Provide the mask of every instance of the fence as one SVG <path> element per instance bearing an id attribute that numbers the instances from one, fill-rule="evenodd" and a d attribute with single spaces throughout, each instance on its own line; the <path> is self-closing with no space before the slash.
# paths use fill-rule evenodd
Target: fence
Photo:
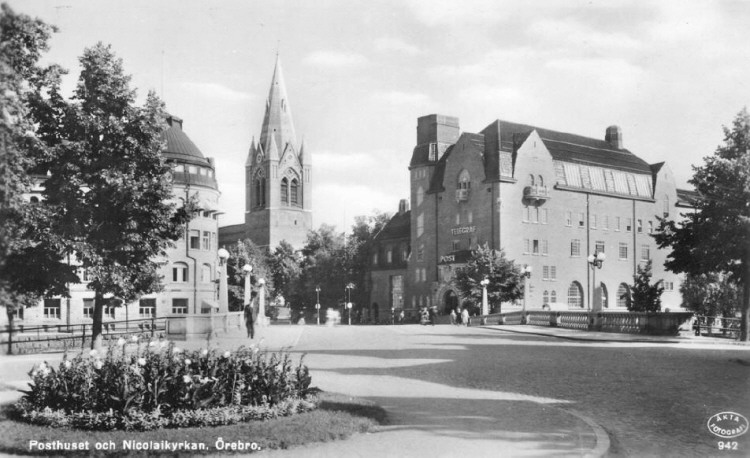
<path id="1" fill-rule="evenodd" d="M 0 332 L 0 342 L 7 347 L 10 339 L 12 354 L 37 353 L 47 351 L 72 350 L 78 348 L 82 349 L 91 344 L 92 328 L 94 324 L 84 323 L 86 324 L 25 326 L 16 324 L 11 331 L 8 326 Z M 106 340 L 132 334 L 142 334 L 146 333 L 153 337 L 158 333 L 163 333 L 166 329 L 167 318 L 152 318 L 120 321 L 109 321 L 102 323 L 102 338 Z"/>
<path id="2" fill-rule="evenodd" d="M 705 316 L 699 315 L 695 317 L 695 321 L 693 325 L 693 329 L 696 336 L 703 335 L 704 331 L 709 336 L 717 336 L 739 338 L 741 319 L 737 318 L 732 318 L 712 316 Z"/>
<path id="3" fill-rule="evenodd" d="M 682 324 L 686 322 L 692 317 L 692 313 L 678 313 L 612 312 L 568 311 L 535 311 L 519 311 L 471 317 L 469 323 L 471 325 L 485 324 L 549 326 L 583 330 L 622 333 L 660 335 L 677 335 Z M 737 320 L 737 329 L 739 329 L 739 320 Z"/>

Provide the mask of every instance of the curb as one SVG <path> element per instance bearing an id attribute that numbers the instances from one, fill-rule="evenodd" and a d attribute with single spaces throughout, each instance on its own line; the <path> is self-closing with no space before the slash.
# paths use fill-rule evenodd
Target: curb
<path id="1" fill-rule="evenodd" d="M 609 450 L 611 444 L 608 433 L 601 426 L 588 416 L 584 415 L 577 411 L 560 407 L 560 409 L 578 418 L 586 423 L 593 430 L 596 437 L 596 446 L 589 452 L 584 455 L 584 457 L 591 458 L 599 458 L 604 456 Z"/>

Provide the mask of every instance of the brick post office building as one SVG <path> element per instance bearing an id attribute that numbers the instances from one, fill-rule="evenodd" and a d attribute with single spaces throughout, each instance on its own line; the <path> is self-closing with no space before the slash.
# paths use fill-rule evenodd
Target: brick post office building
<path id="1" fill-rule="evenodd" d="M 370 307 L 377 303 L 381 315 L 401 305 L 408 313 L 435 304 L 443 315 L 463 302 L 452 280 L 456 269 L 464 264 L 475 247 L 486 244 L 495 249 L 504 249 L 506 256 L 520 266 L 532 266 L 526 302 L 528 308 L 541 308 L 544 304 L 561 303 L 572 309 L 625 310 L 628 289 L 639 266 L 653 260 L 654 281 L 664 280 L 663 309 L 680 307 L 679 276 L 663 269 L 667 251 L 658 250 L 652 235 L 661 218 L 675 219 L 690 208 L 690 192 L 676 189 L 673 173 L 666 163 L 649 164 L 625 148 L 620 127 L 608 126 L 600 140 L 496 119 L 479 133 L 460 132 L 458 118 L 432 114 L 418 119 L 416 144 L 410 162 L 410 228 L 403 229 L 403 209 L 393 219 L 399 230 L 383 229 L 390 237 L 377 237 L 370 278 L 372 285 L 389 285 L 373 289 Z M 596 270 L 596 286 L 587 257 L 597 251 L 607 254 L 602 268 Z M 405 243 L 410 248 L 405 264 L 398 255 Z M 593 301 L 594 291 L 602 296 Z"/>

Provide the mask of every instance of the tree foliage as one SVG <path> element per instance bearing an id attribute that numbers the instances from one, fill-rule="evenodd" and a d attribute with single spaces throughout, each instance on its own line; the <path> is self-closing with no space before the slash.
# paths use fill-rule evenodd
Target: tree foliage
<path id="1" fill-rule="evenodd" d="M 264 279 L 267 291 L 272 291 L 274 287 L 272 272 L 269 263 L 269 257 L 266 250 L 259 247 L 249 239 L 248 239 L 229 246 L 227 250 L 230 254 L 227 264 L 227 276 L 229 311 L 236 311 L 243 310 L 245 281 L 245 273 L 242 268 L 247 264 L 253 267 L 251 274 L 251 287 L 256 289 L 259 285 L 259 280 Z"/>
<path id="2" fill-rule="evenodd" d="M 275 248 L 269 259 L 270 274 L 273 281 L 275 295 L 284 297 L 286 299 L 291 298 L 294 284 L 301 273 L 300 258 L 293 246 L 286 241 L 282 240 L 279 245 Z"/>
<path id="3" fill-rule="evenodd" d="M 64 104 L 58 99 L 40 99 L 36 106 L 35 117 L 44 133 L 43 139 L 50 154 L 38 166 L 49 173 L 43 184 L 44 206 L 52 211 L 53 216 L 46 220 L 41 230 L 54 234 L 88 273 L 89 281 L 87 287 L 95 292 L 93 327 L 94 341 L 101 332 L 102 311 L 106 295 L 129 301 L 161 289 L 157 257 L 166 255 L 166 249 L 182 235 L 190 214 L 189 202 L 179 207 L 173 201 L 172 189 L 168 174 L 170 168 L 161 155 L 166 114 L 162 103 L 153 93 L 149 93 L 143 107 L 135 106 L 135 91 L 129 87 L 130 77 L 124 73 L 121 59 L 117 58 L 110 47 L 100 43 L 85 50 L 80 60 L 82 70 L 72 100 Z M 53 87 L 52 94 L 59 94 L 59 87 Z"/>
<path id="4" fill-rule="evenodd" d="M 696 203 L 696 210 L 685 215 L 685 219 L 677 223 L 673 221 L 662 221 L 655 238 L 660 248 L 672 248 L 665 266 L 673 272 L 682 272 L 693 275 L 720 273 L 728 274 L 730 279 L 743 287 L 743 297 L 741 311 L 741 340 L 748 341 L 748 309 L 750 305 L 750 115 L 745 108 L 734 119 L 731 127 L 724 127 L 724 144 L 719 146 L 712 156 L 705 157 L 703 165 L 693 167 L 694 175 L 690 182 L 701 196 Z"/>
<path id="5" fill-rule="evenodd" d="M 637 269 L 637 273 L 634 277 L 634 283 L 630 287 L 630 299 L 627 303 L 629 311 L 638 312 L 659 312 L 661 309 L 661 295 L 664 290 L 662 285 L 663 281 L 659 280 L 655 283 L 651 283 L 652 275 L 652 261 L 650 260 L 644 265 L 639 265 Z"/>
<path id="6" fill-rule="evenodd" d="M 735 317 L 740 310 L 740 306 L 742 293 L 736 282 L 731 280 L 726 274 L 709 273 L 711 274 L 688 274 L 680 288 L 683 303 L 683 307 L 700 315 L 708 316 Z"/>
<path id="7" fill-rule="evenodd" d="M 486 244 L 473 250 L 471 257 L 465 266 L 458 270 L 454 281 L 462 297 L 477 307 L 482 301 L 482 287 L 479 283 L 486 278 L 490 281 L 486 289 L 492 314 L 500 311 L 502 302 L 511 302 L 523 298 L 523 281 L 520 268 L 513 261 L 506 258 L 504 251 L 495 251 Z"/>

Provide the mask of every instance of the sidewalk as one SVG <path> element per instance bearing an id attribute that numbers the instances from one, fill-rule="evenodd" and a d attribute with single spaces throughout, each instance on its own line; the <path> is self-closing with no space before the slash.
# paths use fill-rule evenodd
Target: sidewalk
<path id="1" fill-rule="evenodd" d="M 674 344 L 689 346 L 702 347 L 707 345 L 711 348 L 717 348 L 725 346 L 735 349 L 744 347 L 750 350 L 750 345 L 734 340 L 726 338 L 689 335 L 669 336 L 657 336 L 621 333 L 599 332 L 557 327 L 526 325 L 489 325 L 480 327 L 493 330 L 512 333 L 543 336 L 553 337 L 570 340 L 596 342 L 641 343 Z"/>

